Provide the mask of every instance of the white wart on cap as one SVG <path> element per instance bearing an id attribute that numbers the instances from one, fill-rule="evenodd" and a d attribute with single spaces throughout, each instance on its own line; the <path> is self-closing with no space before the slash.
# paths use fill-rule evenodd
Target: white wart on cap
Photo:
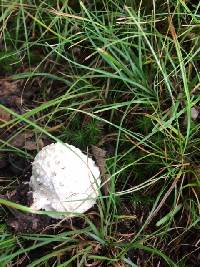
<path id="1" fill-rule="evenodd" d="M 40 210 L 40 209 L 48 211 L 69 212 L 67 217 L 71 217 L 75 215 L 74 213 L 84 213 L 94 205 L 99 194 L 100 180 L 100 171 L 93 160 L 86 155 L 82 153 L 80 149 L 68 144 L 56 143 L 52 143 L 41 150 L 36 156 L 32 165 L 32 175 L 30 181 L 30 185 L 33 195 L 33 203 L 31 207 L 36 210 Z M 63 218 L 64 216 L 49 215 L 54 218 Z"/>

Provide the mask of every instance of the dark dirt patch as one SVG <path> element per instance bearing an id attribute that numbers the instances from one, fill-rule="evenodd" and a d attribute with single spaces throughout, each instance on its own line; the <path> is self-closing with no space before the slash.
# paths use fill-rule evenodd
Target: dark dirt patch
<path id="1" fill-rule="evenodd" d="M 17 233 L 36 233 L 41 231 L 51 224 L 55 223 L 56 221 L 47 216 L 44 215 L 44 216 L 27 213 L 24 213 L 11 207 L 7 207 L 8 211 L 7 216 L 7 224 L 11 229 L 13 231 Z M 32 195 L 30 191 L 29 190 L 29 184 L 27 183 L 22 183 L 21 185 L 16 188 L 16 190 L 9 192 L 4 196 L 0 196 L 3 198 L 22 205 L 30 206 L 32 202 Z"/>
<path id="2" fill-rule="evenodd" d="M 7 223 L 10 227 L 13 232 L 18 233 L 39 233 L 39 232 L 52 234 L 52 229 L 54 229 L 53 233 L 63 231 L 69 229 L 75 228 L 82 229 L 85 225 L 85 219 L 76 217 L 63 220 L 57 220 L 45 215 L 40 215 L 22 212 L 11 207 L 6 207 L 8 211 L 7 216 Z M 31 206 L 33 201 L 32 197 L 32 193 L 30 190 L 28 182 L 21 182 L 19 186 L 17 186 L 15 190 L 9 192 L 5 195 L 1 195 L 1 198 L 6 199 L 15 203 L 27 206 Z M 96 221 L 98 217 L 97 215 L 96 206 L 87 211 L 89 215 L 91 220 Z"/>

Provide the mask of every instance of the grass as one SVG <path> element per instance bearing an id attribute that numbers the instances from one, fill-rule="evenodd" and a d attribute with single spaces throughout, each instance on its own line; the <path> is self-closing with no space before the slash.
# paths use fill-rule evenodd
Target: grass
<path id="1" fill-rule="evenodd" d="M 0 100 L 0 110 L 12 115 L 9 120 L 1 120 L 0 156 L 7 158 L 14 157 L 23 161 L 29 166 L 39 147 L 33 151 L 20 146 L 13 145 L 12 139 L 30 130 L 33 134 L 32 139 L 36 144 L 41 140 L 51 142 L 59 141 L 71 143 L 86 152 L 93 144 L 106 150 L 106 174 L 109 178 L 110 188 L 108 196 L 101 196 L 94 215 L 90 213 L 82 216 L 83 223 L 57 229 L 53 225 L 50 233 L 13 233 L 8 224 L 9 213 L 6 207 L 16 208 L 24 212 L 31 212 L 28 207 L 1 199 L 0 249 L 1 266 L 109 266 L 198 266 L 199 244 L 198 234 L 200 217 L 199 194 L 199 120 L 192 119 L 191 107 L 198 109 L 200 80 L 199 67 L 200 40 L 199 35 L 199 14 L 200 4 L 195 1 L 176 0 L 172 1 L 80 1 L 25 1 L 21 0 L 9 1 L 1 0 L 0 33 L 2 50 L 0 54 L 1 81 L 18 82 L 20 90 L 11 94 L 5 93 Z M 1 194 L 14 190 L 24 179 L 25 172 L 5 172 L 2 168 Z M 21 99 L 23 103 L 17 106 L 7 100 L 13 96 Z M 43 210 L 39 214 L 47 214 Z"/>

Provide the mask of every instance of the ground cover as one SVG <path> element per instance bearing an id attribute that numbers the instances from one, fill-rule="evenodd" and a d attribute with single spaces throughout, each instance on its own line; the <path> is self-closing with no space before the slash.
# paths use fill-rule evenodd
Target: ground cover
<path id="1" fill-rule="evenodd" d="M 178 266 L 200 266 L 200 223 L 199 183 L 200 163 L 199 137 L 200 43 L 200 2 L 178 0 L 170 1 L 124 1 L 120 0 L 84 1 L 1 0 L 0 31 L 0 202 L 0 258 L 1 266 Z M 102 179 L 110 179 L 102 189 L 102 193 L 96 206 L 80 217 L 59 221 L 49 218 L 44 211 L 32 215 L 29 206 L 31 199 L 26 182 L 31 177 L 31 163 L 37 152 L 46 145 L 57 141 L 67 142 L 78 147 L 90 155 L 103 166 Z"/>

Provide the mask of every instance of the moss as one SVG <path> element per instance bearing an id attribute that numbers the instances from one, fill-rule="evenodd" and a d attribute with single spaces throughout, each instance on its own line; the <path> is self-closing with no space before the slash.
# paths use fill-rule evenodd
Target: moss
<path id="1" fill-rule="evenodd" d="M 16 70 L 20 65 L 21 64 L 19 54 L 17 52 L 10 50 L 11 51 L 7 50 L 9 51 L 0 51 L 0 63 L 1 75 L 4 74 L 10 74 L 14 72 L 16 72 Z"/>
<path id="2" fill-rule="evenodd" d="M 93 120 L 88 123 L 83 124 L 83 119 L 78 115 L 73 118 L 73 123 L 71 123 L 68 127 L 64 129 L 64 133 L 60 137 L 64 142 L 68 142 L 82 149 L 86 149 L 88 146 L 98 144 L 96 143 L 100 140 L 101 134 L 101 127 L 97 121 Z"/>

